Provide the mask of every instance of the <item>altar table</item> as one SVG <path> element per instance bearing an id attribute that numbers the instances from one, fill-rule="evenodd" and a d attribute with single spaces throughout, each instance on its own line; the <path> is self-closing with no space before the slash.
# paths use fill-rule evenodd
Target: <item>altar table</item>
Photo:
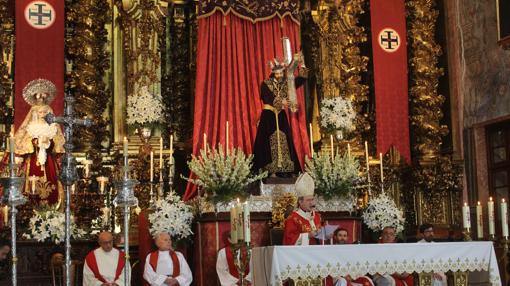
<path id="1" fill-rule="evenodd" d="M 489 271 L 490 283 L 495 286 L 501 286 L 501 281 L 495 252 L 492 242 L 447 242 L 443 243 L 416 243 L 382 244 L 337 245 L 311 246 L 281 246 L 259 247 L 253 249 L 251 266 L 254 286 L 277 286 L 287 279 L 324 278 L 330 275 L 334 277 L 350 275 L 355 277 L 367 274 L 412 272 L 421 273 L 436 271 L 440 272 L 473 271 Z"/>

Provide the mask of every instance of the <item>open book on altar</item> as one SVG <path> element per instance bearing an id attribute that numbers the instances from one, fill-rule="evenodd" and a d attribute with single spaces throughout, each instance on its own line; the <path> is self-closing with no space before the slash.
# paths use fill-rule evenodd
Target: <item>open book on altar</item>
<path id="1" fill-rule="evenodd" d="M 321 240 L 326 240 L 330 239 L 333 235 L 334 231 L 340 227 L 339 225 L 330 225 L 326 224 L 321 228 L 315 238 Z"/>

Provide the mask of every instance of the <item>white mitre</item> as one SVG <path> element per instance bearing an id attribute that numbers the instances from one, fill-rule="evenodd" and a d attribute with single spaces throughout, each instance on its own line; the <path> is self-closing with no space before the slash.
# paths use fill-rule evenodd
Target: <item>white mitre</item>
<path id="1" fill-rule="evenodd" d="M 297 197 L 312 196 L 314 195 L 314 192 L 315 186 L 313 178 L 306 172 L 305 172 L 298 177 L 295 183 L 295 189 L 296 195 Z"/>

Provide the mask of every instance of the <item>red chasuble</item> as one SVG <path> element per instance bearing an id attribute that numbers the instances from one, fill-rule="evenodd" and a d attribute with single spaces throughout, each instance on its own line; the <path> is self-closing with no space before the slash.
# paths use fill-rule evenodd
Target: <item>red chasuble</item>
<path id="1" fill-rule="evenodd" d="M 303 217 L 295 210 L 287 219 L 285 222 L 284 232 L 283 239 L 283 245 L 295 245 L 301 233 L 307 233 L 313 231 L 312 227 L 309 221 Z M 321 227 L 321 218 L 319 213 L 313 211 L 313 219 L 316 227 Z M 315 244 L 315 239 L 310 239 L 308 244 Z"/>
<path id="2" fill-rule="evenodd" d="M 85 259 L 86 263 L 93 273 L 96 279 L 102 282 L 103 283 L 109 283 L 102 276 L 99 270 L 94 252 L 95 252 L 95 250 L 88 253 Z M 119 279 L 120 276 L 125 265 L 125 256 L 123 252 L 119 250 L 119 254 L 117 266 L 116 271 L 115 278 L 113 282 Z"/>
<path id="3" fill-rule="evenodd" d="M 228 265 L 229 273 L 234 277 L 238 279 L 239 279 L 239 273 L 235 265 L 233 254 L 230 244 L 225 247 L 225 252 Z M 246 252 L 242 252 L 242 258 L 244 264 L 246 261 L 247 256 Z M 247 263 L 247 267 L 245 271 L 245 273 L 249 273 L 250 271 L 249 267 L 249 263 Z M 246 286 L 251 286 L 251 283 L 247 283 Z M 240 285 L 240 281 L 236 284 Z"/>
<path id="4" fill-rule="evenodd" d="M 172 261 L 172 264 L 173 272 L 171 277 L 174 278 L 180 275 L 180 263 L 176 253 L 170 249 L 169 253 Z M 156 272 L 157 274 L 157 266 L 159 255 L 159 251 L 155 251 L 150 253 L 150 258 L 149 262 L 155 273 Z"/>

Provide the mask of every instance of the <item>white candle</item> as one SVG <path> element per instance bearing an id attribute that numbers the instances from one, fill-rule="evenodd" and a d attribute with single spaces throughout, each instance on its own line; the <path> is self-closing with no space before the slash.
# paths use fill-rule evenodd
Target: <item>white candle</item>
<path id="1" fill-rule="evenodd" d="M 11 137 L 10 135 L 9 140 L 10 158 L 10 163 L 13 164 L 15 163 L 15 147 L 14 138 L 11 133 Z"/>
<path id="2" fill-rule="evenodd" d="M 330 135 L 331 152 L 331 158 L 333 161 L 334 157 L 334 146 L 333 135 Z"/>
<path id="3" fill-rule="evenodd" d="M 478 239 L 482 239 L 483 237 L 483 210 L 480 201 L 479 202 L 478 200 L 476 209 L 477 227 L 477 237 Z"/>
<path id="4" fill-rule="evenodd" d="M 463 227 L 466 228 L 471 228 L 470 215 L 470 210 L 468 205 L 466 204 L 468 203 L 464 203 L 464 206 L 462 207 L 463 221 Z"/>
<path id="5" fill-rule="evenodd" d="M 495 235 L 495 218 L 494 207 L 494 203 L 492 199 L 492 197 L 489 198 L 488 206 L 488 210 L 489 226 L 489 235 Z"/>
<path id="6" fill-rule="evenodd" d="M 310 122 L 309 126 L 310 132 L 310 145 L 311 157 L 312 159 L 314 155 L 313 140 L 313 132 L 312 125 Z"/>
<path id="7" fill-rule="evenodd" d="M 128 142 L 127 137 L 124 137 L 123 142 L 123 153 L 124 157 L 128 157 Z"/>
<path id="8" fill-rule="evenodd" d="M 503 198 L 500 206 L 501 214 L 502 232 L 502 236 L 506 239 L 507 239 L 509 235 L 508 222 L 507 203 L 504 198 Z"/>
<path id="9" fill-rule="evenodd" d="M 249 243 L 251 239 L 251 234 L 250 229 L 251 231 L 250 222 L 250 210 L 249 203 L 247 202 L 245 202 L 243 206 L 244 207 L 243 211 L 244 231 L 244 239 L 246 243 Z"/>
<path id="10" fill-rule="evenodd" d="M 151 151 L 150 156 L 150 182 L 153 182 L 154 170 L 154 153 L 155 152 Z"/>
<path id="11" fill-rule="evenodd" d="M 226 152 L 228 155 L 229 151 L 229 121 L 226 121 Z"/>
<path id="12" fill-rule="evenodd" d="M 348 143 L 347 146 L 347 153 L 349 160 L 351 157 L 351 150 L 350 143 Z"/>
<path id="13" fill-rule="evenodd" d="M 236 206 L 237 220 L 237 224 L 236 229 L 237 227 L 237 232 L 238 240 L 244 241 L 244 233 L 243 222 L 244 224 L 243 217 L 243 211 L 242 206 L 238 197 Z"/>
<path id="14" fill-rule="evenodd" d="M 383 158 L 382 153 L 379 154 L 380 164 L 380 171 L 381 183 L 385 182 L 384 181 L 383 168 Z"/>
<path id="15" fill-rule="evenodd" d="M 38 177 L 34 175 L 30 176 L 29 180 L 31 184 L 31 193 L 34 194 L 35 194 L 36 187 L 36 183 L 38 179 Z"/>
<path id="16" fill-rule="evenodd" d="M 170 155 L 172 156 L 174 151 L 173 150 L 173 135 L 170 135 Z"/>
<path id="17" fill-rule="evenodd" d="M 161 171 L 163 168 L 163 140 L 161 136 L 160 138 L 160 147 L 159 160 L 160 176 L 160 178 L 162 173 Z"/>
<path id="18" fill-rule="evenodd" d="M 205 132 L 203 135 L 203 149 L 205 153 L 206 155 L 207 153 L 207 136 Z"/>
<path id="19" fill-rule="evenodd" d="M 83 161 L 84 168 L 85 172 L 85 178 L 89 178 L 90 168 L 91 163 L 92 165 L 92 161 L 87 159 Z"/>
<path id="20" fill-rule="evenodd" d="M 237 231 L 237 209 L 235 204 L 231 207 L 230 212 L 230 224 L 231 228 L 230 235 L 230 241 L 233 245 L 234 244 L 238 242 Z"/>
<path id="21" fill-rule="evenodd" d="M 100 194 L 103 194 L 104 192 L 105 187 L 105 183 L 108 182 L 108 178 L 103 176 L 100 176 L 99 178 L 98 176 L 96 180 L 99 182 L 99 186 Z"/>

